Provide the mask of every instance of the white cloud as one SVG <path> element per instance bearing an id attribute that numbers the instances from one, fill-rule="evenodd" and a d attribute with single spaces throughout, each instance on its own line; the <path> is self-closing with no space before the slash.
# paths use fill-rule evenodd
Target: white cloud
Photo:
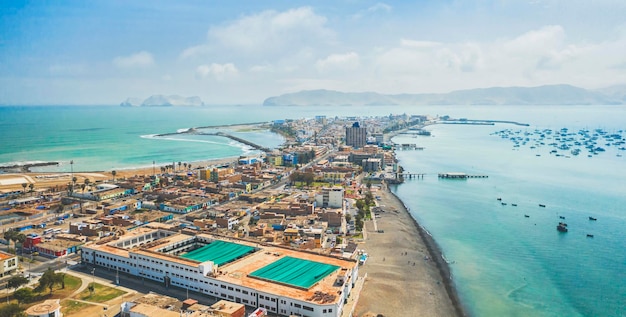
<path id="1" fill-rule="evenodd" d="M 201 78 L 205 78 L 211 76 L 219 81 L 231 79 L 237 77 L 238 71 L 234 64 L 230 63 L 222 64 L 213 63 L 209 65 L 202 65 L 198 66 L 196 70 L 196 74 Z"/>
<path id="2" fill-rule="evenodd" d="M 326 25 L 327 19 L 323 16 L 318 15 L 309 7 L 301 7 L 280 12 L 272 10 L 268 10 L 255 14 L 247 15 L 219 26 L 212 26 L 208 31 L 208 43 L 187 48 L 180 54 L 180 58 L 186 58 L 205 55 L 209 52 L 215 52 L 219 54 L 242 55 L 249 58 L 254 55 L 260 58 L 266 58 L 268 54 L 273 57 L 287 55 L 304 47 L 315 47 L 333 40 L 334 34 Z"/>
<path id="3" fill-rule="evenodd" d="M 113 63 L 116 67 L 123 68 L 135 68 L 148 67 L 154 65 L 154 60 L 152 54 L 146 51 L 142 51 L 135 53 L 128 56 L 119 56 L 114 59 Z"/>
<path id="4" fill-rule="evenodd" d="M 360 64 L 360 59 L 358 54 L 354 52 L 350 52 L 343 54 L 333 54 L 323 59 L 318 60 L 315 65 L 318 71 L 323 72 L 328 72 L 338 70 L 353 70 L 357 68 Z"/>
<path id="5" fill-rule="evenodd" d="M 357 20 L 362 18 L 367 15 L 371 15 L 376 13 L 379 12 L 390 13 L 392 10 L 392 6 L 389 5 L 385 3 L 379 2 L 371 6 L 366 9 L 361 10 L 356 13 L 351 18 Z"/>
<path id="6" fill-rule="evenodd" d="M 392 7 L 389 5 L 385 3 L 379 2 L 372 6 L 367 9 L 367 11 L 372 12 L 384 11 L 385 12 L 390 12 L 392 11 Z"/>

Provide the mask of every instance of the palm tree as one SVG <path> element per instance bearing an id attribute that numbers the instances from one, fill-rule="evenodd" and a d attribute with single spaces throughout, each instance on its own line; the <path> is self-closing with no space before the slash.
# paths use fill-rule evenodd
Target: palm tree
<path id="1" fill-rule="evenodd" d="M 161 166 L 160 168 L 161 170 L 161 174 L 164 174 L 166 170 L 165 166 Z"/>
<path id="2" fill-rule="evenodd" d="M 72 177 L 72 183 L 75 184 L 76 184 L 77 178 L 78 177 Z"/>
<path id="3" fill-rule="evenodd" d="M 27 183 L 22 183 L 21 185 L 23 188 L 23 194 L 25 194 L 25 190 L 28 185 Z"/>
<path id="4" fill-rule="evenodd" d="M 31 197 L 32 195 L 32 193 L 34 190 L 35 185 L 32 183 L 31 182 L 28 186 L 30 190 L 29 190 L 31 193 Z"/>
<path id="5" fill-rule="evenodd" d="M 183 163 L 184 168 L 187 169 L 188 164 L 187 163 Z"/>
<path id="6" fill-rule="evenodd" d="M 87 178 L 85 178 L 84 183 L 86 187 L 89 187 L 90 184 L 90 180 Z"/>
<path id="7" fill-rule="evenodd" d="M 114 169 L 111 173 L 113 177 L 113 181 L 115 181 L 115 177 L 117 173 Z"/>
<path id="8" fill-rule="evenodd" d="M 84 194 L 85 187 L 86 189 L 86 184 L 81 184 L 80 187 L 81 185 L 81 189 Z"/>

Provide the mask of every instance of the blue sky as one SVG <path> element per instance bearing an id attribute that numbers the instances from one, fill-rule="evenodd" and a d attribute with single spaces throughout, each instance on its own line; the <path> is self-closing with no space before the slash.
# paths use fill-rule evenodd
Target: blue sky
<path id="1" fill-rule="evenodd" d="M 208 104 L 261 103 L 266 97 L 307 89 L 330 89 L 355 92 L 406 93 L 438 92 L 496 86 L 530 86 L 565 83 L 592 89 L 626 83 L 626 1 L 617 0 L 447 1 L 218 1 L 120 1 L 115 0 L 73 1 L 20 1 L 0 0 L 0 104 L 117 104 L 129 97 L 145 98 L 154 94 L 199 96 Z"/>

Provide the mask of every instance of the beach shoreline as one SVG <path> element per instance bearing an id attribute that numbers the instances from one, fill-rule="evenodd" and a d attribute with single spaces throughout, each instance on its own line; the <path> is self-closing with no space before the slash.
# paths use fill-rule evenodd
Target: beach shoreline
<path id="1" fill-rule="evenodd" d="M 435 263 L 443 280 L 443 284 L 456 312 L 458 317 L 467 317 L 469 315 L 466 309 L 463 305 L 460 299 L 452 278 L 452 274 L 448 263 L 444 257 L 441 249 L 432 235 L 423 227 L 416 220 L 410 213 L 409 209 L 397 195 L 389 190 L 389 194 L 395 198 L 398 202 L 404 206 L 403 211 L 407 213 L 413 221 L 413 222 L 431 257 Z"/>
<path id="2" fill-rule="evenodd" d="M 369 255 L 367 262 L 361 266 L 359 276 L 367 276 L 355 310 L 355 316 L 364 317 L 413 315 L 439 317 L 462 317 L 469 316 L 459 299 L 450 276 L 450 270 L 441 254 L 439 247 L 434 240 L 427 232 L 413 217 L 404 203 L 397 195 L 382 185 L 382 189 L 373 189 L 373 194 L 379 197 L 378 204 L 382 211 L 373 219 L 364 223 L 364 241 L 357 246 Z"/>

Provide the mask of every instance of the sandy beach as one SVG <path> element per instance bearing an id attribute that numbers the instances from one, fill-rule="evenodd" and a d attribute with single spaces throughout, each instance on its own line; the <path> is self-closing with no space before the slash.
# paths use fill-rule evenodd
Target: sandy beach
<path id="1" fill-rule="evenodd" d="M 5 190 L 23 190 L 22 183 L 35 184 L 34 190 L 44 188 L 58 186 L 64 186 L 71 182 L 71 174 L 68 172 L 59 173 L 32 172 L 28 173 L 14 173 L 0 174 L 0 189 Z M 90 172 L 74 171 L 73 176 L 77 178 L 76 183 L 82 185 L 87 178 L 92 184 L 98 181 L 113 180 L 112 170 L 107 171 L 94 171 Z M 134 176 L 160 174 L 162 165 L 157 165 L 153 167 L 130 168 L 114 170 L 116 171 L 115 179 L 121 179 Z M 186 162 L 192 166 L 187 168 L 189 171 L 198 167 L 203 167 L 226 164 L 236 161 L 239 157 L 228 157 L 219 159 L 191 162 Z M 179 171 L 186 168 L 182 165 L 179 167 L 176 161 L 176 170 Z"/>
<path id="2" fill-rule="evenodd" d="M 398 198 L 387 190 L 381 190 L 373 193 L 382 197 L 379 203 L 385 211 L 380 213 L 381 217 L 376 219 L 376 228 L 385 232 L 374 232 L 374 221 L 368 221 L 364 224 L 367 231 L 365 241 L 358 247 L 368 253 L 369 259 L 361 268 L 360 275 L 368 274 L 357 305 L 356 316 L 376 316 L 380 314 L 386 317 L 391 316 L 467 316 L 460 303 L 454 290 L 447 265 L 443 260 L 434 241 L 418 225 Z"/>

